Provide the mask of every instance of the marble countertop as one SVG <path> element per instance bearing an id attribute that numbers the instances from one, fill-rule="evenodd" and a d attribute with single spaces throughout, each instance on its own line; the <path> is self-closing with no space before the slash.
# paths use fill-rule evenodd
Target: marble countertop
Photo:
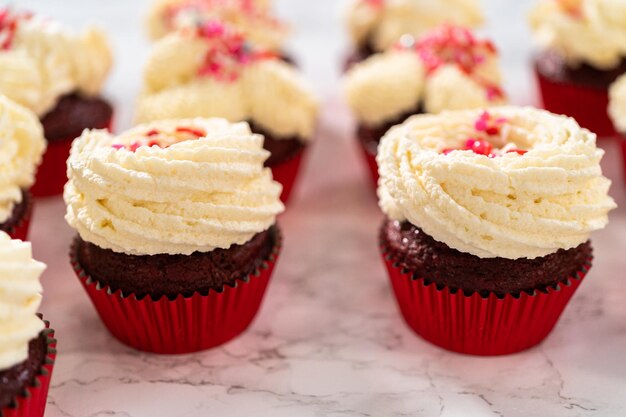
<path id="1" fill-rule="evenodd" d="M 50 265 L 43 277 L 45 296 L 42 310 L 57 331 L 59 352 L 46 413 L 47 417 L 120 416 L 200 416 L 337 417 L 359 416 L 534 417 L 626 416 L 626 281 L 625 277 L 626 209 L 613 211 L 609 228 L 593 236 L 596 256 L 594 267 L 549 338 L 541 346 L 524 353 L 498 358 L 480 358 L 449 353 L 422 341 L 407 328 L 398 313 L 376 246 L 376 233 L 381 217 L 355 142 L 350 137 L 352 122 L 338 95 L 337 67 L 344 45 L 335 1 L 301 2 L 283 0 L 279 7 L 298 29 L 294 42 L 303 67 L 314 81 L 325 104 L 319 131 L 307 160 L 298 189 L 287 212 L 279 220 L 285 236 L 285 246 L 264 304 L 253 325 L 243 336 L 219 348 L 198 354 L 168 357 L 140 353 L 118 343 L 104 328 L 70 268 L 67 253 L 72 233 L 63 220 L 64 206 L 60 198 L 38 201 L 31 235 L 36 257 Z M 117 128 L 129 127 L 134 97 L 139 89 L 140 71 L 147 46 L 138 22 L 147 1 L 105 2 L 26 0 L 19 3 L 76 25 L 89 16 L 112 33 L 118 64 L 106 91 L 118 109 Z M 529 42 L 522 17 L 530 2 L 506 2 L 491 0 L 485 2 L 491 21 L 486 30 L 494 34 L 503 52 L 508 88 L 514 102 L 532 104 L 534 95 L 528 70 Z M 614 143 L 604 143 L 608 150 L 604 163 L 607 175 L 615 179 L 611 194 L 626 208 L 626 195 L 618 149 Z"/>

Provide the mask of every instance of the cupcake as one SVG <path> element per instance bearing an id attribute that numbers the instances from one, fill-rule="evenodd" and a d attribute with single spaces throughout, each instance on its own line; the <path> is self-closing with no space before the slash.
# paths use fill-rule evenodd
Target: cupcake
<path id="1" fill-rule="evenodd" d="M 355 63 L 362 61 L 373 54 L 386 51 L 398 42 L 403 35 L 410 35 L 416 38 L 420 37 L 430 30 L 443 24 L 450 24 L 471 27 L 475 27 L 481 24 L 483 19 L 478 0 L 351 0 L 346 13 L 346 22 L 353 47 L 353 51 L 348 58 L 345 66 L 346 70 Z"/>
<path id="2" fill-rule="evenodd" d="M 254 47 L 235 28 L 216 21 L 210 21 L 197 28 L 179 31 L 168 35 L 156 43 L 145 67 L 143 91 L 137 103 L 136 122 L 143 123 L 157 120 L 202 117 L 218 117 L 225 118 L 232 122 L 247 121 L 253 131 L 265 137 L 264 147 L 272 153 L 264 164 L 272 169 L 274 178 L 283 185 L 282 201 L 287 201 L 298 173 L 301 157 L 314 132 L 318 108 L 316 99 L 300 74 L 291 66 L 280 60 L 271 52 Z"/>
<path id="3" fill-rule="evenodd" d="M 622 152 L 624 163 L 623 167 L 626 167 L 626 75 L 622 75 L 609 87 L 609 101 L 608 112 L 618 136 Z M 626 176 L 626 168 L 624 168 L 624 173 Z"/>
<path id="4" fill-rule="evenodd" d="M 418 113 L 438 113 L 444 110 L 470 109 L 503 104 L 506 100 L 501 85 L 501 76 L 496 48 L 489 40 L 477 39 L 467 28 L 445 25 L 431 31 L 416 42 L 411 36 L 406 36 L 393 48 L 386 52 L 374 55 L 351 68 L 344 77 L 344 88 L 347 101 L 357 120 L 357 136 L 376 186 L 378 175 L 376 156 L 379 141 L 389 128 L 405 120 L 408 116 Z"/>
<path id="5" fill-rule="evenodd" d="M 72 265 L 105 325 L 121 342 L 140 350 L 169 354 L 199 351 L 222 344 L 243 332 L 252 321 L 260 305 L 281 246 L 276 216 L 285 209 L 279 198 L 282 187 L 272 179 L 271 171 L 262 165 L 270 153 L 262 148 L 263 137 L 252 133 L 246 123 L 230 123 L 223 119 L 197 119 L 159 121 L 138 126 L 116 137 L 103 130 L 86 131 L 74 142 L 68 162 L 68 181 L 64 194 L 67 207 L 66 220 L 78 233 L 71 250 Z"/>
<path id="6" fill-rule="evenodd" d="M 537 43 L 542 48 L 534 60 L 534 68 L 539 85 L 544 107 L 549 111 L 574 117 L 582 126 L 594 132 L 601 138 L 614 135 L 613 127 L 607 115 L 608 93 L 609 85 L 615 81 L 617 77 L 626 71 L 626 3 L 606 0 L 541 0 L 530 14 L 530 21 Z"/>
<path id="7" fill-rule="evenodd" d="M 41 124 L 34 113 L 0 94 L 0 231 L 6 232 L 14 239 L 26 240 L 32 208 L 32 200 L 29 190 L 34 183 L 36 171 L 46 147 Z"/>
<path id="8" fill-rule="evenodd" d="M 235 27 L 253 44 L 268 50 L 272 51 L 290 61 L 284 53 L 284 45 L 289 31 L 286 25 L 273 15 L 272 2 L 267 0 L 154 0 L 149 12 L 146 23 L 150 38 L 154 40 L 160 39 L 170 33 L 183 29 L 193 29 L 207 21 L 218 20 L 226 22 L 230 25 Z"/>
<path id="9" fill-rule="evenodd" d="M 66 181 L 65 166 L 71 141 L 86 128 L 106 128 L 111 124 L 112 108 L 107 102 L 98 97 L 111 64 L 111 54 L 103 32 L 90 28 L 79 34 L 75 33 L 55 22 L 43 17 L 5 7 L 0 8 L 0 93 L 35 112 L 43 125 L 48 148 L 37 174 L 37 180 L 32 189 L 33 195 L 42 196 L 60 194 Z"/>
<path id="10" fill-rule="evenodd" d="M 600 160 L 604 152 L 596 147 L 596 136 L 570 118 L 531 108 L 498 107 L 487 110 L 448 111 L 437 115 L 418 115 L 391 129 L 382 140 L 378 156 L 380 175 L 379 190 L 380 206 L 386 215 L 380 233 L 380 247 L 403 318 L 415 332 L 435 345 L 454 351 L 479 355 L 500 355 L 524 350 L 541 342 L 551 331 L 569 300 L 591 266 L 592 250 L 588 235 L 608 224 L 608 211 L 616 206 L 607 193 L 611 182 L 601 175 Z M 482 128 L 486 119 L 488 128 Z"/>
<path id="11" fill-rule="evenodd" d="M 9 235 L 0 231 L 0 417 L 43 417 L 55 354 L 56 341 L 53 337 L 54 333 L 36 313 L 40 305 L 42 288 L 39 279 L 46 266 L 32 259 L 31 244 L 17 240 L 12 240 Z"/>

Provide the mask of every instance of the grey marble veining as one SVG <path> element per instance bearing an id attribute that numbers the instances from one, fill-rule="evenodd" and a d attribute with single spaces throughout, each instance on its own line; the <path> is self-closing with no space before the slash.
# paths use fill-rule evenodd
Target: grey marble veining
<path id="1" fill-rule="evenodd" d="M 401 321 L 376 248 L 376 236 L 381 217 L 356 145 L 350 136 L 352 121 L 337 92 L 337 67 L 344 45 L 335 1 L 302 2 L 283 0 L 279 7 L 295 24 L 294 47 L 305 70 L 315 83 L 324 104 L 319 131 L 307 159 L 300 186 L 287 212 L 279 220 L 285 236 L 285 245 L 265 302 L 252 327 L 241 337 L 223 347 L 198 354 L 168 357 L 139 353 L 118 343 L 106 332 L 69 266 L 67 252 L 72 233 L 63 220 L 64 206 L 60 199 L 44 200 L 37 205 L 32 236 L 36 256 L 50 265 L 43 278 L 45 293 L 43 312 L 57 331 L 59 351 L 46 417 L 258 416 L 285 417 L 410 416 L 600 417 L 626 415 L 626 279 L 623 251 L 626 246 L 626 209 L 613 211 L 609 228 L 595 235 L 596 263 L 551 336 L 539 347 L 521 354 L 494 358 L 479 358 L 447 353 L 419 339 Z M 137 20 L 146 1 L 106 2 L 27 0 L 18 2 L 76 25 L 87 18 L 99 22 L 112 34 L 118 62 L 106 92 L 118 107 L 117 128 L 130 125 L 133 101 L 139 89 L 141 67 L 148 48 Z M 523 18 L 529 2 L 485 1 L 491 22 L 485 31 L 495 35 L 504 57 L 508 92 L 516 103 L 533 103 L 535 99 L 528 67 L 529 41 Z M 605 170 L 615 181 L 612 192 L 620 205 L 626 204 L 617 146 L 608 142 Z"/>

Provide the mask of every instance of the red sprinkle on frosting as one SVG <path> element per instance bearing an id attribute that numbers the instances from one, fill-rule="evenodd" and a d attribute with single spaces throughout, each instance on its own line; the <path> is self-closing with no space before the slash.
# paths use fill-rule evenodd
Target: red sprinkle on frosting
<path id="1" fill-rule="evenodd" d="M 173 134 L 168 132 L 163 132 L 157 129 L 153 129 L 149 130 L 144 133 L 145 139 L 131 142 L 129 145 L 125 145 L 117 143 L 110 146 L 116 150 L 125 149 L 134 153 L 139 147 L 146 146 L 150 147 L 155 146 L 162 148 L 166 148 L 170 146 L 170 144 L 165 144 L 155 138 L 155 136 L 163 134 L 167 136 L 178 136 L 178 140 L 173 141 L 176 143 L 187 140 L 194 140 L 206 136 L 206 133 L 203 129 L 185 126 L 180 126 L 175 128 Z"/>
<path id="2" fill-rule="evenodd" d="M 474 123 L 474 128 L 476 132 L 476 137 L 471 137 L 466 140 L 462 148 L 445 148 L 439 152 L 442 154 L 447 155 L 456 150 L 468 150 L 480 155 L 488 156 L 490 158 L 495 158 L 503 155 L 500 150 L 500 153 L 495 152 L 492 144 L 488 139 L 489 136 L 499 135 L 501 131 L 502 126 L 507 123 L 507 119 L 503 117 L 495 117 L 484 111 Z M 504 151 L 504 153 L 516 153 L 523 156 L 528 151 L 515 148 Z"/>
<path id="3" fill-rule="evenodd" d="M 198 26 L 196 32 L 196 36 L 206 40 L 209 47 L 203 63 L 198 72 L 199 76 L 205 76 L 212 77 L 221 81 L 231 82 L 237 80 L 243 67 L 244 66 L 257 61 L 267 59 L 277 59 L 277 55 L 271 52 L 253 46 L 245 39 L 241 33 L 232 27 L 227 25 L 222 22 L 213 20 L 205 22 Z"/>
<path id="4" fill-rule="evenodd" d="M 29 12 L 15 12 L 9 7 L 0 7 L 0 50 L 7 50 L 11 49 L 19 23 L 22 21 L 32 19 L 33 14 Z"/>

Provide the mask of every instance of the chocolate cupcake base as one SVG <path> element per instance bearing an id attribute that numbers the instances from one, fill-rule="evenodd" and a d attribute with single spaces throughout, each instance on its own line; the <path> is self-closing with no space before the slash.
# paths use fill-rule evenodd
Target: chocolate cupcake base
<path id="1" fill-rule="evenodd" d="M 615 134 L 613 125 L 607 113 L 608 101 L 608 88 L 618 77 L 626 71 L 626 60 L 623 60 L 617 68 L 608 71 L 600 70 L 586 64 L 582 64 L 576 68 L 571 68 L 559 54 L 551 51 L 546 51 L 536 57 L 534 65 L 535 73 L 539 86 L 544 108 L 556 114 L 563 114 L 575 118 L 580 125 L 595 133 L 600 137 L 609 137 Z"/>
<path id="2" fill-rule="evenodd" d="M 477 287 L 472 290 L 464 290 L 467 283 L 490 285 L 491 279 L 474 265 L 465 265 L 466 278 L 462 278 L 460 268 L 463 263 L 451 249 L 434 244 L 423 232 L 416 233 L 416 229 L 402 228 L 400 224 L 392 225 L 386 220 L 381 229 L 381 252 L 400 311 L 407 325 L 420 336 L 437 346 L 456 352 L 477 355 L 504 355 L 526 350 L 543 341 L 553 329 L 565 308 L 591 266 L 591 255 L 571 275 L 554 277 L 551 284 L 541 285 L 533 289 L 522 289 L 525 285 L 517 286 L 520 291 L 499 293 L 486 291 Z M 497 281 L 506 283 L 509 275 L 514 276 L 518 272 L 511 268 L 510 273 L 498 272 Z M 441 271 L 430 271 L 432 278 L 423 276 L 430 268 L 424 263 L 436 264 Z M 442 277 L 443 270 L 456 271 L 459 275 L 452 278 Z M 458 282 L 460 286 L 447 286 Z M 445 263 L 451 261 L 454 265 L 449 266 Z M 563 263 L 560 268 L 567 269 Z"/>
<path id="3" fill-rule="evenodd" d="M 49 323 L 45 321 L 46 329 L 42 331 L 38 337 L 29 342 L 29 355 L 27 360 L 8 369 L 0 371 L 0 417 L 43 417 L 46 405 L 48 390 L 56 353 L 56 343 L 53 330 L 49 329 Z"/>
<path id="4" fill-rule="evenodd" d="M 100 282 L 86 272 L 78 259 L 80 240 L 75 241 L 70 253 L 72 266 L 103 322 L 113 336 L 123 343 L 139 350 L 164 354 L 178 354 L 195 352 L 208 349 L 223 344 L 241 334 L 251 323 L 259 310 L 281 248 L 281 240 L 278 228 L 274 227 L 269 232 L 272 236 L 273 246 L 270 252 L 252 272 L 239 276 L 233 283 L 226 283 L 219 289 L 210 288 L 206 294 L 198 292 L 188 295 L 179 294 L 174 298 L 163 296 L 157 299 L 152 296 L 140 297 L 133 293 L 125 293 Z M 130 282 L 134 281 L 133 273 L 125 268 L 118 271 L 121 278 L 117 281 Z M 184 261 L 180 258 L 181 263 L 176 263 L 172 268 L 185 269 Z M 241 267 L 236 258 L 230 258 L 230 261 Z"/>

